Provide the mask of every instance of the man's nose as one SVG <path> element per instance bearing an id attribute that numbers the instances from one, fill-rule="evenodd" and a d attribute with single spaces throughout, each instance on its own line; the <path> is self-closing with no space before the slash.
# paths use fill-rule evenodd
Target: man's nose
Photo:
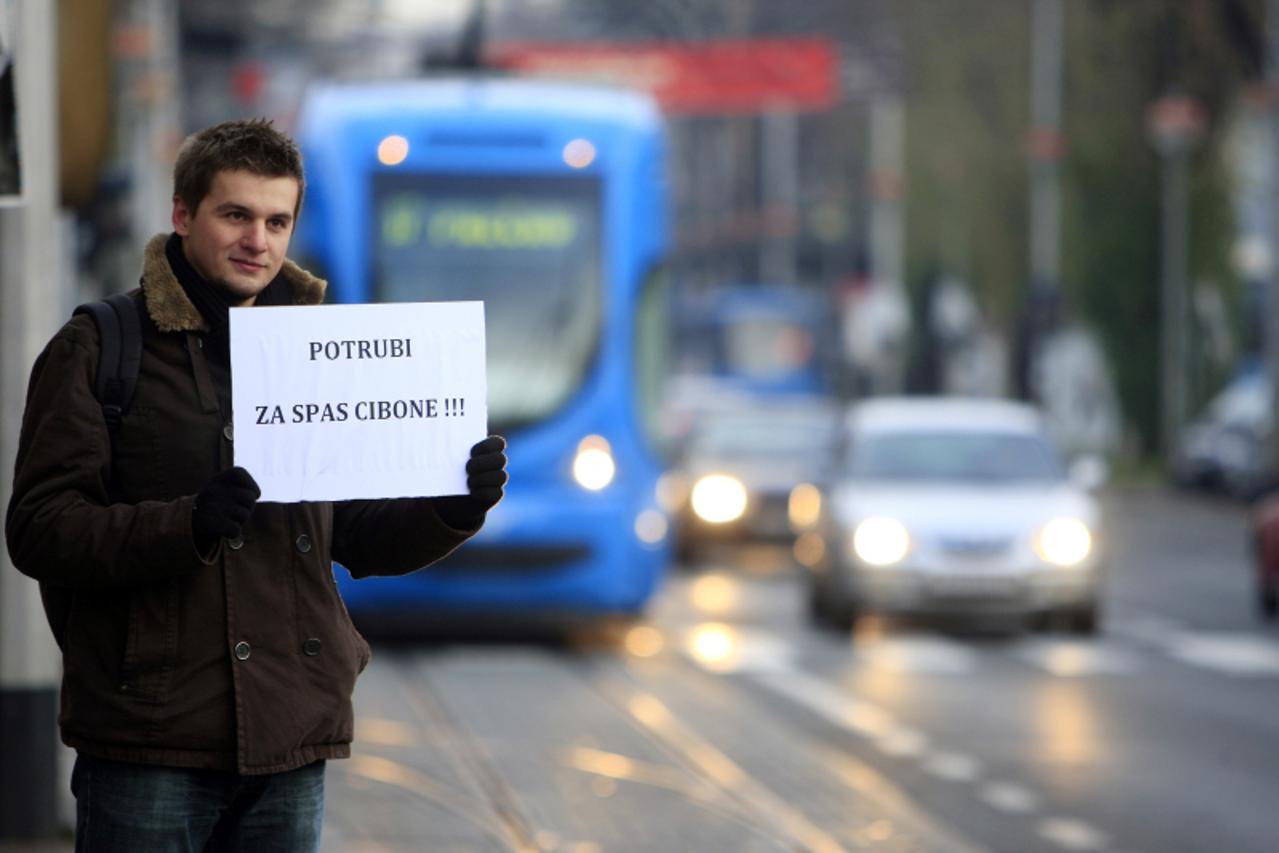
<path id="1" fill-rule="evenodd" d="M 243 229 L 241 237 L 241 241 L 245 248 L 253 250 L 257 252 L 262 252 L 267 249 L 266 230 L 266 226 L 264 222 L 251 222 Z"/>

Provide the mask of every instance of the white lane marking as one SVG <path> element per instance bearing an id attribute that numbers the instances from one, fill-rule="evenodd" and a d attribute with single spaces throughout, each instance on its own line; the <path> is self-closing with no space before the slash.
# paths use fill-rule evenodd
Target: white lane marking
<path id="1" fill-rule="evenodd" d="M 860 661 L 867 666 L 877 670 L 907 673 L 968 674 L 976 669 L 979 656 L 967 647 L 954 642 L 932 637 L 892 637 L 857 642 L 854 649 Z"/>
<path id="2" fill-rule="evenodd" d="M 1058 677 L 1076 677 L 1100 674 L 1126 674 L 1137 670 L 1137 661 L 1135 656 L 1124 650 L 1106 644 L 1092 641 L 1050 640 L 1039 640 L 1026 643 L 1014 652 L 1014 656 Z"/>
<path id="3" fill-rule="evenodd" d="M 842 728 L 871 739 L 880 750 L 890 754 L 917 755 L 924 770 L 943 779 L 975 782 L 980 778 L 981 766 L 978 760 L 967 755 L 942 751 L 927 752 L 928 736 L 896 722 L 889 712 L 872 704 L 852 698 L 842 689 L 798 670 L 785 671 L 761 671 L 750 674 L 756 683 L 806 708 Z M 1040 836 L 1059 847 L 1076 851 L 1105 850 L 1111 841 L 1107 834 L 1082 821 L 1064 818 L 1050 818 L 1040 822 L 1036 829 Z M 1039 797 L 1029 789 L 1007 782 L 992 782 L 980 788 L 978 795 L 992 807 L 1011 814 L 1029 814 L 1039 809 Z"/>
<path id="4" fill-rule="evenodd" d="M 1174 657 L 1189 663 L 1236 675 L 1250 676 L 1279 674 L 1279 645 L 1259 636 L 1242 633 L 1233 634 L 1221 633 L 1213 634 L 1185 633 L 1171 641 L 1168 651 Z"/>
<path id="5" fill-rule="evenodd" d="M 907 727 L 898 727 L 876 739 L 875 744 L 878 749 L 887 755 L 906 758 L 919 756 L 925 752 L 929 745 L 929 739 L 926 734 Z"/>
<path id="6" fill-rule="evenodd" d="M 981 799 L 994 808 L 1003 811 L 1011 813 L 1024 814 L 1032 812 L 1038 808 L 1038 798 L 1033 791 L 1014 783 L 1002 782 L 991 782 L 984 786 L 980 793 Z"/>
<path id="7" fill-rule="evenodd" d="M 1065 849 L 1078 851 L 1099 850 L 1106 848 L 1111 840 L 1107 834 L 1082 821 L 1068 818 L 1049 818 L 1040 822 L 1036 830 L 1041 837 Z"/>
<path id="8" fill-rule="evenodd" d="M 951 781 L 972 781 L 978 778 L 981 772 L 981 764 L 976 758 L 962 753 L 950 752 L 937 752 L 923 760 L 922 766 L 925 771 L 939 778 Z"/>
<path id="9" fill-rule="evenodd" d="M 1244 632 L 1216 632 L 1189 629 L 1182 623 L 1156 616 L 1149 616 L 1114 624 L 1113 633 L 1156 647 L 1171 657 L 1183 663 L 1237 676 L 1266 676 L 1279 675 L 1279 644 L 1265 636 Z"/>
<path id="10" fill-rule="evenodd" d="M 890 714 L 877 706 L 851 697 L 845 691 L 819 679 L 798 671 L 783 672 L 758 672 L 753 677 L 756 682 L 793 701 L 806 707 L 828 721 L 859 735 L 875 738 L 887 737 L 900 730 Z"/>
<path id="11" fill-rule="evenodd" d="M 1147 615 L 1108 623 L 1107 632 L 1120 636 L 1125 636 L 1144 643 L 1155 645 L 1162 645 L 1184 632 L 1184 625 L 1174 620 L 1154 615 Z"/>

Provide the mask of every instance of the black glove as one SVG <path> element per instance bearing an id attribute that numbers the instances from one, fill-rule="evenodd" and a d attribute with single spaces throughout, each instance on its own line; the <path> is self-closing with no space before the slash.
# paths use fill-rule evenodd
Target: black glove
<path id="1" fill-rule="evenodd" d="M 260 495 L 260 489 L 248 471 L 241 467 L 233 467 L 214 476 L 205 484 L 196 496 L 192 519 L 192 528 L 197 549 L 203 554 L 209 554 L 214 548 L 219 538 L 234 538 L 240 535 L 243 526 L 250 516 Z"/>
<path id="2" fill-rule="evenodd" d="M 485 514 L 501 500 L 504 486 L 508 479 L 505 469 L 507 458 L 504 452 L 506 442 L 502 436 L 492 435 L 473 446 L 466 466 L 469 495 L 438 497 L 434 499 L 434 505 L 440 518 L 451 527 L 462 530 L 468 530 L 475 527 L 482 521 Z"/>

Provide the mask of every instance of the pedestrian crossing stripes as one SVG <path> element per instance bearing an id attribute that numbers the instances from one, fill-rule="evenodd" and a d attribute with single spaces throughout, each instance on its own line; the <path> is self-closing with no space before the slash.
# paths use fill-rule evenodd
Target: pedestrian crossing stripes
<path id="1" fill-rule="evenodd" d="M 867 670 L 888 673 L 951 676 L 964 676 L 1011 660 L 1060 679 L 1133 675 L 1157 662 L 1172 662 L 1235 678 L 1279 678 L 1279 641 L 1267 636 L 1242 632 L 1195 631 L 1164 624 L 1157 630 L 1115 630 L 1103 638 L 1015 637 L 995 648 L 941 635 L 903 633 L 853 639 L 846 650 L 856 665 Z M 740 627 L 725 623 L 704 623 L 685 631 L 680 643 L 684 654 L 704 669 L 721 673 L 787 671 L 799 667 L 801 659 L 831 655 L 830 645 L 814 643 L 812 635 L 790 635 L 760 627 Z"/>
<path id="2" fill-rule="evenodd" d="M 1139 655 L 1110 642 L 1058 640 L 1058 641 L 1035 640 L 1022 645 L 1014 652 L 1014 656 L 1054 675 L 1062 677 L 1074 677 L 1097 674 L 1123 674 L 1135 671 L 1139 663 Z"/>
<path id="3" fill-rule="evenodd" d="M 1172 641 L 1169 651 L 1174 657 L 1191 664 L 1224 671 L 1234 675 L 1248 676 L 1259 675 L 1279 676 L 1279 646 L 1273 642 L 1259 637 L 1243 634 L 1227 634 L 1214 636 L 1194 635 L 1177 636 Z"/>

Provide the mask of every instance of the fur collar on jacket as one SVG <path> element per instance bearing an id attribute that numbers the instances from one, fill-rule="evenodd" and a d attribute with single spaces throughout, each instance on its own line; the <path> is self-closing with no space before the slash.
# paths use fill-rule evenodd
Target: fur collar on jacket
<path id="1" fill-rule="evenodd" d="M 142 280 L 141 284 L 148 313 L 161 332 L 208 331 L 207 326 L 196 308 L 187 297 L 166 259 L 165 246 L 168 234 L 158 234 L 149 241 L 145 250 Z M 320 304 L 323 300 L 327 283 L 304 270 L 286 258 L 280 273 L 292 294 L 292 304 L 300 305 Z"/>

